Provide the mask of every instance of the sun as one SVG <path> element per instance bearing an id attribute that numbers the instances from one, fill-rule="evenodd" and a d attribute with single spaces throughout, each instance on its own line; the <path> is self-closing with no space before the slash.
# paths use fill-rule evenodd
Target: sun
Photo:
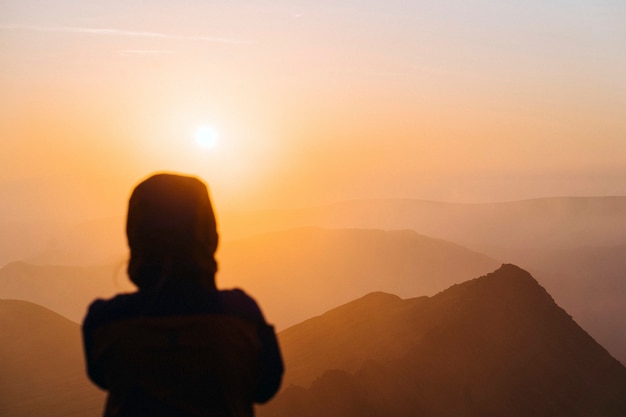
<path id="1" fill-rule="evenodd" d="M 205 149 L 214 149 L 218 144 L 218 135 L 216 131 L 213 127 L 209 126 L 202 126 L 197 128 L 194 134 L 194 138 L 197 145 Z"/>

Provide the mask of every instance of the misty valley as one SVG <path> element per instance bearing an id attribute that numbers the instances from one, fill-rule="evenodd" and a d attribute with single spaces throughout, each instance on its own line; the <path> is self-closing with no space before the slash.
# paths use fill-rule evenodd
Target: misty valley
<path id="1" fill-rule="evenodd" d="M 552 198 L 492 204 L 459 204 L 412 200 L 365 200 L 301 209 L 255 212 L 223 212 L 219 219 L 220 233 L 218 287 L 240 287 L 258 299 L 268 320 L 276 325 L 287 368 L 282 389 L 273 401 L 256 409 L 259 417 L 319 416 L 626 416 L 626 276 L 626 197 L 599 197 L 595 198 Z M 85 374 L 79 324 L 90 301 L 134 289 L 126 277 L 123 221 L 121 217 L 60 224 L 26 224 L 1 218 L 0 255 L 0 416 L 100 416 L 105 394 L 89 383 Z"/>

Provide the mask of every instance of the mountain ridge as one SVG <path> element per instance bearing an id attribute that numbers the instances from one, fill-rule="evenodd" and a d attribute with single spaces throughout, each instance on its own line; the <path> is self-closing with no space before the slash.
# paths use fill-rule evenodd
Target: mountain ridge
<path id="1" fill-rule="evenodd" d="M 261 409 L 260 417 L 270 416 L 279 417 L 291 415 L 318 416 L 360 415 L 377 416 L 547 416 L 622 416 L 626 411 L 626 369 L 578 325 L 527 272 L 516 266 L 505 264 L 494 272 L 451 287 L 431 297 L 396 301 L 389 298 L 391 303 L 407 303 L 404 318 L 407 332 L 414 332 L 412 344 L 388 358 L 380 354 L 380 349 L 368 347 L 369 357 L 358 366 L 327 368 L 318 365 L 316 377 L 309 376 L 310 385 L 296 385 L 290 381 L 274 402 Z M 285 339 L 285 332 L 298 330 L 296 326 L 279 334 L 287 365 L 287 381 L 294 380 L 289 374 L 295 350 L 316 349 L 305 344 L 292 346 L 293 340 Z M 324 352 L 316 352 L 316 357 L 333 354 L 343 341 L 334 342 L 331 336 Z M 371 323 L 363 316 L 366 325 L 373 325 L 372 334 L 378 334 L 378 327 L 389 327 L 387 323 Z M 294 359 L 302 361 L 308 357 L 300 352 Z M 333 310 L 325 317 L 328 322 L 338 311 Z M 354 325 L 344 325 L 345 332 L 353 332 Z M 382 346 L 393 342 L 377 337 Z M 363 347 L 355 345 L 352 350 L 357 352 Z"/>

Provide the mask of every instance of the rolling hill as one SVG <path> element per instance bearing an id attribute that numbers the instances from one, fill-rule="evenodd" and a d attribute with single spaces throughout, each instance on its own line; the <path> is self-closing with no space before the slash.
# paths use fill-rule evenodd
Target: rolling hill
<path id="1" fill-rule="evenodd" d="M 26 301 L 0 300 L 0 381 L 0 415 L 15 417 L 35 416 L 40 417 L 95 417 L 101 415 L 105 395 L 88 381 L 84 368 L 79 326 L 56 313 Z"/>

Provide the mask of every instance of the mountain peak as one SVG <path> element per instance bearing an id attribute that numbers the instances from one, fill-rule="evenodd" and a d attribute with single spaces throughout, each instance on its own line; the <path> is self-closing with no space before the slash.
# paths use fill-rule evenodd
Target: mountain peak
<path id="1" fill-rule="evenodd" d="M 518 350 L 519 346 L 530 340 L 551 349 L 564 341 L 559 339 L 565 337 L 594 351 L 604 350 L 581 328 L 576 324 L 570 315 L 557 305 L 545 289 L 526 271 L 514 265 L 505 264 L 495 271 L 481 277 L 453 286 L 429 299 L 423 314 L 438 317 L 438 324 L 433 328 L 434 334 L 439 333 L 444 339 L 455 338 L 464 343 L 483 343 L 480 337 L 488 338 L 496 336 L 492 343 L 502 349 Z"/>
<path id="2" fill-rule="evenodd" d="M 509 311 L 514 305 L 526 311 L 528 307 L 536 308 L 540 306 L 547 308 L 557 307 L 553 299 L 543 287 L 528 272 L 513 264 L 503 264 L 500 268 L 488 274 L 453 286 L 432 297 L 434 302 L 438 300 L 455 300 L 463 297 L 463 303 L 476 302 L 492 304 L 498 308 L 505 308 Z"/>

